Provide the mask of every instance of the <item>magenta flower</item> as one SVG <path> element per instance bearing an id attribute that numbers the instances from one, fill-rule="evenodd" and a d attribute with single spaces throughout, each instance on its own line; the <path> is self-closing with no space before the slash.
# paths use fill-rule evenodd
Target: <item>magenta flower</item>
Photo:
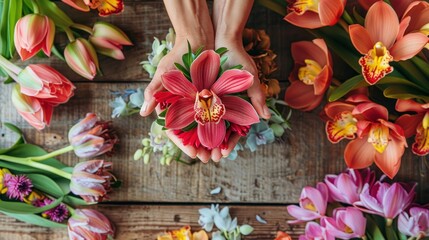
<path id="1" fill-rule="evenodd" d="M 305 235 L 301 235 L 299 238 L 299 240 L 335 240 L 335 237 L 329 233 L 325 227 L 323 225 L 323 220 L 322 222 L 322 226 L 318 224 L 315 222 L 309 222 L 306 224 L 305 231 Z"/>
<path id="2" fill-rule="evenodd" d="M 360 201 L 354 203 L 354 206 L 365 212 L 372 214 L 376 214 L 386 218 L 388 222 L 388 224 L 409 206 L 413 200 L 416 194 L 414 190 L 416 185 L 417 184 L 413 184 L 407 191 L 400 183 L 394 183 L 391 185 L 387 183 L 383 183 L 378 181 L 371 187 L 366 183 L 364 187 L 360 196 Z"/>
<path id="3" fill-rule="evenodd" d="M 93 160 L 89 161 L 83 162 L 77 164 L 74 168 L 71 179 L 70 189 L 74 194 L 79 195 L 87 202 L 100 202 L 106 195 L 110 190 L 111 180 L 114 176 L 108 171 L 111 170 L 112 163 L 108 162 L 104 162 L 104 160 Z"/>
<path id="4" fill-rule="evenodd" d="M 68 228 L 69 238 L 72 240 L 102 240 L 111 239 L 114 234 L 114 230 L 108 218 L 99 212 L 91 209 L 76 209 L 72 217 L 68 221 Z"/>
<path id="5" fill-rule="evenodd" d="M 361 238 L 365 236 L 366 220 L 363 214 L 359 209 L 352 207 L 345 208 L 340 208 L 334 209 L 333 216 L 332 218 L 323 218 L 322 221 L 324 224 L 327 231 L 332 235 L 337 238 L 342 239 Z"/>
<path id="6" fill-rule="evenodd" d="M 400 232 L 407 236 L 414 237 L 417 239 L 421 239 L 429 235 L 429 210 L 425 208 L 419 207 L 412 207 L 409 211 L 409 216 L 406 212 L 402 212 L 399 216 L 398 221 L 398 228 Z"/>
<path id="7" fill-rule="evenodd" d="M 217 79 L 219 73 L 220 63 L 220 56 L 214 51 L 210 50 L 206 50 L 199 55 L 190 66 L 190 71 L 191 83 L 179 70 L 172 70 L 162 75 L 162 84 L 169 92 L 177 98 L 169 107 L 165 118 L 166 128 L 174 130 L 182 129 L 195 122 L 197 123 L 197 132 L 198 138 L 203 146 L 209 149 L 216 148 L 220 146 L 225 138 L 226 130 L 226 121 L 240 125 L 246 126 L 259 122 L 259 118 L 256 112 L 250 103 L 236 96 L 230 96 L 229 94 L 241 92 L 246 90 L 253 84 L 253 75 L 246 71 L 237 69 L 227 70 Z"/>
<path id="8" fill-rule="evenodd" d="M 24 202 L 24 198 L 29 195 L 32 191 L 33 184 L 32 183 L 30 179 L 24 175 L 18 175 L 6 174 L 3 179 L 4 183 L 4 184 L 7 188 L 6 196 L 9 198 L 14 199 L 18 199 Z"/>
<path id="9" fill-rule="evenodd" d="M 100 121 L 97 116 L 93 113 L 88 113 L 85 118 L 72 127 L 69 131 L 68 137 L 71 144 L 74 148 L 74 151 L 77 156 L 84 158 L 89 158 L 101 155 L 102 154 L 111 152 L 114 146 L 114 144 L 118 142 L 118 138 L 114 133 L 109 122 Z"/>
<path id="10" fill-rule="evenodd" d="M 310 187 L 308 186 L 303 188 L 299 201 L 299 207 L 295 205 L 290 205 L 286 207 L 290 215 L 297 219 L 293 221 L 287 221 L 292 224 L 296 223 L 300 223 L 305 221 L 309 221 L 321 218 L 321 217 L 325 216 L 328 199 L 328 189 L 325 183 L 318 183 L 316 188 Z"/>
<path id="11" fill-rule="evenodd" d="M 48 218 L 52 221 L 61 223 L 65 221 L 69 216 L 69 212 L 66 205 L 62 203 L 57 206 L 49 210 L 42 213 L 42 216 Z M 53 200 L 48 198 L 44 198 L 43 200 L 39 200 L 37 205 L 39 205 L 36 207 L 42 207 L 50 204 L 54 201 Z"/>
<path id="12" fill-rule="evenodd" d="M 359 196 L 362 190 L 364 185 L 368 183 L 371 187 L 375 181 L 375 173 L 368 168 L 359 170 L 351 169 L 347 169 L 347 171 L 338 175 L 326 175 L 324 181 L 328 187 L 330 200 L 343 203 L 352 204 L 359 201 Z"/>

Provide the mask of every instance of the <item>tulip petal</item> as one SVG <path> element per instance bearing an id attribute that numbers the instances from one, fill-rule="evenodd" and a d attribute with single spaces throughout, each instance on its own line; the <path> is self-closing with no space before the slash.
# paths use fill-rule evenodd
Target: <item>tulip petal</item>
<path id="1" fill-rule="evenodd" d="M 349 26 L 349 32 L 352 43 L 357 50 L 362 54 L 365 55 L 369 50 L 373 48 L 375 42 L 371 40 L 371 38 L 368 32 L 365 28 L 358 24 L 354 24 Z"/>
<path id="2" fill-rule="evenodd" d="M 392 139 L 388 144 L 385 150 L 382 154 L 377 152 L 376 151 L 375 158 L 375 162 L 376 164 L 383 172 L 385 174 L 390 178 L 393 179 L 393 178 L 397 173 L 400 167 L 401 159 L 405 149 L 404 143 L 397 139 L 393 138 Z"/>
<path id="3" fill-rule="evenodd" d="M 389 189 L 386 192 L 383 198 L 382 204 L 383 206 L 383 212 L 386 218 L 394 219 L 400 213 L 404 210 L 405 210 L 406 199 L 408 194 L 406 192 L 399 183 L 393 183 Z"/>
<path id="4" fill-rule="evenodd" d="M 393 47 L 389 50 L 394 59 L 394 61 L 406 60 L 414 56 L 421 51 L 428 42 L 429 38 L 423 34 L 421 33 L 411 33 L 406 35 L 395 43 Z"/>
<path id="5" fill-rule="evenodd" d="M 231 69 L 224 72 L 219 78 L 211 87 L 211 89 L 216 95 L 221 96 L 228 94 L 241 92 L 247 90 L 253 83 L 254 76 L 250 73 L 248 71 L 235 69 Z"/>
<path id="6" fill-rule="evenodd" d="M 323 99 L 323 95 L 314 95 L 314 90 L 313 86 L 307 85 L 299 81 L 295 81 L 286 89 L 285 98 L 286 102 L 290 107 L 304 111 L 308 111 L 312 110 L 318 106 Z"/>
<path id="7" fill-rule="evenodd" d="M 183 73 L 178 70 L 172 70 L 168 72 L 167 72 L 162 75 L 162 83 L 165 88 L 171 93 L 175 95 L 183 96 L 184 97 L 193 100 L 195 100 L 195 95 L 197 91 L 197 89 L 183 74 Z"/>
<path id="8" fill-rule="evenodd" d="M 346 164 L 349 168 L 360 169 L 365 168 L 370 166 L 374 160 L 374 158 L 376 151 L 374 147 L 369 143 L 366 138 L 358 138 L 349 142 L 346 147 L 344 151 L 344 156 Z"/>
<path id="9" fill-rule="evenodd" d="M 318 213 L 304 209 L 295 205 L 289 205 L 288 207 L 287 205 L 287 210 L 290 215 L 300 221 L 294 221 L 294 223 L 296 223 L 304 221 L 309 221 L 320 218 L 320 216 Z"/>
<path id="10" fill-rule="evenodd" d="M 194 61 L 191 65 L 190 69 L 190 73 L 193 84 L 195 85 L 198 91 L 202 91 L 204 89 L 210 89 L 213 84 L 216 80 L 219 71 L 220 65 L 220 57 L 215 51 L 211 50 L 206 50 L 201 53 Z M 217 92 L 214 93 L 218 94 Z"/>
<path id="11" fill-rule="evenodd" d="M 319 7 L 319 15 L 322 25 L 327 26 L 332 26 L 336 24 L 340 18 L 343 12 L 344 8 L 344 6 L 341 0 L 320 0 Z"/>
<path id="12" fill-rule="evenodd" d="M 194 101 L 186 98 L 183 98 L 178 100 L 169 107 L 167 111 L 165 119 L 166 123 L 166 127 L 170 129 L 180 129 L 184 128 L 193 122 L 195 113 L 194 108 Z"/>
<path id="13" fill-rule="evenodd" d="M 311 11 L 307 11 L 301 15 L 299 15 L 294 12 L 292 12 L 285 16 L 284 19 L 285 20 L 294 25 L 299 27 L 312 29 L 319 28 L 323 26 L 320 19 L 319 14 L 316 13 Z"/>
<path id="14" fill-rule="evenodd" d="M 209 122 L 203 125 L 199 124 L 197 128 L 198 134 L 201 144 L 207 148 L 211 149 L 219 147 L 225 139 L 226 129 L 225 121 L 221 120 L 219 123 Z"/>
<path id="15" fill-rule="evenodd" d="M 228 121 L 239 125 L 248 126 L 259 122 L 259 117 L 252 105 L 248 102 L 238 97 L 234 96 L 222 96 L 221 100 L 224 105 L 226 109 L 223 119 Z"/>
<path id="16" fill-rule="evenodd" d="M 365 27 L 368 31 L 370 37 L 373 42 L 382 42 L 389 50 L 395 41 L 399 31 L 399 21 L 398 17 L 392 7 L 388 4 L 383 1 L 378 1 L 371 6 L 366 16 L 365 21 Z"/>
<path id="17" fill-rule="evenodd" d="M 50 56 L 53 43 L 55 35 L 55 23 L 47 16 L 45 16 L 46 28 L 45 44 L 43 45 L 42 49 L 44 53 L 48 56 Z"/>

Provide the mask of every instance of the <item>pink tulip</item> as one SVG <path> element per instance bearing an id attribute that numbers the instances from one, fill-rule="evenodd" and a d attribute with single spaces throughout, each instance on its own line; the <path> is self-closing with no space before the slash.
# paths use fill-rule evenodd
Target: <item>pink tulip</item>
<path id="1" fill-rule="evenodd" d="M 429 210 L 425 208 L 419 207 L 413 207 L 409 209 L 409 214 L 403 212 L 399 215 L 398 222 L 398 228 L 400 232 L 407 236 L 414 237 L 417 239 L 421 239 L 425 237 L 429 236 Z"/>
<path id="2" fill-rule="evenodd" d="M 63 2 L 76 9 L 81 11 L 85 11 L 86 12 L 91 10 L 89 9 L 96 9 L 99 11 L 99 15 L 102 16 L 107 16 L 113 14 L 117 14 L 121 13 L 124 9 L 124 5 L 123 0 L 96 0 L 98 1 L 90 0 L 62 0 Z"/>
<path id="3" fill-rule="evenodd" d="M 405 137 L 410 137 L 415 135 L 414 143 L 412 145 L 412 149 L 413 153 L 420 156 L 426 156 L 429 152 L 429 147 L 427 144 L 429 140 L 429 104 L 420 104 L 412 100 L 406 100 L 398 99 L 396 103 L 396 110 L 400 112 L 413 112 L 417 113 L 412 115 L 407 113 L 400 116 L 395 122 L 404 129 Z"/>
<path id="4" fill-rule="evenodd" d="M 321 0 L 317 1 L 299 0 L 293 0 L 289 5 L 288 9 L 290 13 L 286 15 L 284 19 L 290 23 L 303 28 L 311 28 L 309 29 L 319 28 L 325 26 L 332 26 L 336 24 L 341 17 L 345 8 L 346 0 Z"/>
<path id="5" fill-rule="evenodd" d="M 165 119 L 167 129 L 179 130 L 184 128 L 192 123 L 197 122 L 197 135 L 199 140 L 204 147 L 211 149 L 219 147 L 225 139 L 226 133 L 226 121 L 239 125 L 247 126 L 259 122 L 259 118 L 256 112 L 250 103 L 236 96 L 232 96 L 227 94 L 242 92 L 249 88 L 253 82 L 253 76 L 247 71 L 235 69 L 227 70 L 217 79 L 220 66 L 220 56 L 214 51 L 208 50 L 201 53 L 190 66 L 191 83 L 179 70 L 174 70 L 167 72 L 162 75 L 162 83 L 165 89 L 167 89 L 175 99 L 168 109 Z"/>
<path id="6" fill-rule="evenodd" d="M 326 175 L 324 181 L 328 188 L 331 201 L 334 201 L 349 204 L 351 205 L 356 202 L 359 201 L 359 197 L 364 185 L 368 183 L 371 187 L 375 181 L 375 173 L 368 168 L 360 170 L 349 169 L 344 173 L 338 175 Z"/>
<path id="7" fill-rule="evenodd" d="M 292 56 L 295 62 L 294 68 L 289 77 L 291 84 L 287 89 L 285 95 L 285 101 L 293 108 L 305 111 L 309 111 L 317 107 L 322 100 L 324 95 L 330 84 L 333 72 L 332 69 L 332 60 L 326 44 L 323 39 L 316 39 L 311 42 L 305 41 L 292 43 Z"/>
<path id="8" fill-rule="evenodd" d="M 99 120 L 97 116 L 93 113 L 88 113 L 85 118 L 72 127 L 69 131 L 68 137 L 71 144 L 74 148 L 74 151 L 77 156 L 84 158 L 89 158 L 101 155 L 102 154 L 111 152 L 114 146 L 118 141 L 118 139 L 113 130 L 111 126 L 110 122 L 104 122 Z"/>
<path id="9" fill-rule="evenodd" d="M 121 50 L 123 45 L 133 45 L 129 39 L 123 31 L 115 26 L 106 22 L 96 22 L 93 27 L 93 34 L 89 38 L 90 43 L 95 47 L 96 51 L 102 54 L 113 58 L 119 60 L 123 60 L 125 57 Z"/>
<path id="10" fill-rule="evenodd" d="M 114 230 L 108 218 L 99 212 L 95 210 L 89 209 L 76 209 L 73 215 L 68 221 L 68 231 L 70 240 L 101 240 L 112 239 L 114 234 Z"/>
<path id="11" fill-rule="evenodd" d="M 412 33 L 404 34 L 409 22 L 409 18 L 403 19 L 400 24 L 397 15 L 391 6 L 383 1 L 378 1 L 370 7 L 365 19 L 365 28 L 358 24 L 349 25 L 349 31 L 352 42 L 356 49 L 364 56 L 360 58 L 359 63 L 362 67 L 362 73 L 367 83 L 372 85 L 376 83 L 387 74 L 391 73 L 394 69 L 388 64 L 392 61 L 406 60 L 414 56 L 423 49 L 428 40 L 424 34 L 420 33 Z"/>
<path id="12" fill-rule="evenodd" d="M 323 225 L 323 220 L 322 222 L 322 226 L 318 224 L 315 222 L 309 222 L 306 224 L 305 231 L 305 235 L 301 235 L 299 238 L 299 240 L 335 240 L 335 237 L 329 233 L 325 227 Z"/>
<path id="13" fill-rule="evenodd" d="M 328 190 L 327 186 L 323 183 L 318 183 L 316 188 L 310 187 L 308 186 L 303 188 L 299 201 L 299 207 L 295 205 L 290 205 L 286 207 L 290 215 L 298 220 L 288 221 L 288 222 L 293 224 L 318 219 L 325 216 L 328 199 Z"/>
<path id="14" fill-rule="evenodd" d="M 338 208 L 334 209 L 332 218 L 323 218 L 322 221 L 324 224 L 327 231 L 328 232 L 335 237 L 341 239 L 345 239 L 360 238 L 365 237 L 366 219 L 363 214 L 359 209 L 352 207 L 345 208 Z"/>
<path id="15" fill-rule="evenodd" d="M 374 162 L 388 177 L 393 178 L 399 170 L 402 156 L 407 145 L 403 129 L 398 125 L 388 121 L 388 110 L 384 107 L 375 103 L 369 102 L 359 104 L 352 110 L 352 115 L 360 115 L 363 119 L 357 122 L 357 138 L 351 141 L 345 148 L 344 156 L 346 163 L 349 168 L 354 168 L 359 169 L 368 167 Z"/>
<path id="16" fill-rule="evenodd" d="M 87 40 L 82 38 L 79 38 L 72 42 L 67 45 L 64 51 L 64 56 L 67 63 L 70 68 L 78 74 L 87 79 L 92 80 L 95 76 L 99 69 L 99 65 L 98 58 L 96 52 L 94 48 Z"/>
<path id="17" fill-rule="evenodd" d="M 40 64 L 31 64 L 20 72 L 18 76 L 18 81 L 21 87 L 21 93 L 31 97 L 42 99 L 43 102 L 48 103 L 54 106 L 67 102 L 73 95 L 75 87 L 70 81 L 57 71 L 51 67 L 46 65 Z"/>
<path id="18" fill-rule="evenodd" d="M 19 19 L 15 26 L 14 43 L 17 51 L 23 61 L 24 61 L 32 57 L 36 54 L 41 50 L 47 55 L 50 56 L 51 50 L 53 44 L 55 32 L 55 24 L 49 17 L 38 14 L 29 14 Z"/>
<path id="19" fill-rule="evenodd" d="M 397 183 L 390 184 L 382 182 L 377 182 L 371 187 L 366 183 L 360 196 L 360 201 L 354 203 L 354 206 L 367 213 L 379 215 L 387 219 L 387 224 L 390 225 L 394 219 L 410 205 L 414 198 L 416 193 L 414 191 L 416 184 L 409 187 L 409 189 L 405 189 L 401 184 Z"/>
<path id="20" fill-rule="evenodd" d="M 87 202 L 91 203 L 98 202 L 102 201 L 107 194 L 110 190 L 111 180 L 113 176 L 110 172 L 112 164 L 111 162 L 106 162 L 103 160 L 92 160 L 84 162 L 78 163 L 73 170 L 70 186 L 70 190 L 75 194 L 80 196 Z"/>
<path id="21" fill-rule="evenodd" d="M 41 100 L 37 98 L 31 97 L 21 93 L 20 87 L 17 83 L 12 92 L 12 102 L 15 107 L 20 115 L 32 126 L 39 130 L 43 129 L 50 124 L 53 112 L 53 105 L 46 103 Z"/>

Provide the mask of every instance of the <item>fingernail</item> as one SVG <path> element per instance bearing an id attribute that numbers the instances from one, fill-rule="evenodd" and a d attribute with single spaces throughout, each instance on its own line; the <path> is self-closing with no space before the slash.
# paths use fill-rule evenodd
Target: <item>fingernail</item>
<path id="1" fill-rule="evenodd" d="M 266 106 L 264 106 L 263 109 L 264 114 L 268 119 L 271 115 L 269 108 Z"/>
<path id="2" fill-rule="evenodd" d="M 148 105 L 146 101 L 144 101 L 144 102 L 141 109 L 140 114 L 142 115 L 147 111 Z"/>

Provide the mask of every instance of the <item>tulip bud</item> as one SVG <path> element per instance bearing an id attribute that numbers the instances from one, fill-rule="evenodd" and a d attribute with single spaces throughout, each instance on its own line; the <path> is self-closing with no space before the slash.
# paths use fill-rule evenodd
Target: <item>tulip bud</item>
<path id="1" fill-rule="evenodd" d="M 113 25 L 106 22 L 98 22 L 94 24 L 92 36 L 89 37 L 89 40 L 93 45 L 98 53 L 111 57 L 118 60 L 123 60 L 124 56 L 121 50 L 123 45 L 133 45 L 129 39 L 123 31 L 117 27 Z"/>
<path id="2" fill-rule="evenodd" d="M 50 56 L 51 50 L 53 43 L 55 32 L 55 24 L 49 17 L 38 14 L 29 14 L 19 19 L 15 26 L 14 43 L 17 51 L 23 61 L 24 61 L 32 57 L 36 54 L 41 50 L 47 55 Z"/>
<path id="3" fill-rule="evenodd" d="M 68 221 L 68 228 L 69 238 L 73 240 L 82 239 L 89 239 L 87 240 L 96 239 L 110 239 L 114 236 L 114 231 L 109 219 L 99 212 L 95 210 L 91 209 L 76 209 L 72 217 Z"/>
<path id="4" fill-rule="evenodd" d="M 99 69 L 99 65 L 98 58 L 96 52 L 94 48 L 87 40 L 82 38 L 79 38 L 72 42 L 67 45 L 64 51 L 64 56 L 67 63 L 71 69 L 83 77 L 92 80 L 95 76 Z"/>

